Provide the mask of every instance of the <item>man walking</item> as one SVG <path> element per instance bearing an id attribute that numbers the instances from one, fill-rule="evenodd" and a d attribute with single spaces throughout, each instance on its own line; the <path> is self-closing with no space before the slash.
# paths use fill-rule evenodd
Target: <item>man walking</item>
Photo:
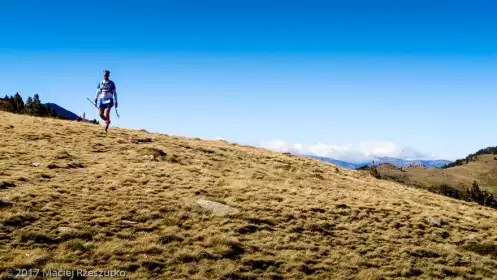
<path id="1" fill-rule="evenodd" d="M 94 102 L 99 110 L 99 114 L 101 119 L 105 121 L 105 131 L 106 133 L 110 124 L 110 111 L 114 104 L 117 109 L 118 107 L 117 95 L 115 83 L 109 79 L 110 75 L 110 71 L 105 70 L 103 74 L 103 79 L 98 85 L 96 95 Z"/>

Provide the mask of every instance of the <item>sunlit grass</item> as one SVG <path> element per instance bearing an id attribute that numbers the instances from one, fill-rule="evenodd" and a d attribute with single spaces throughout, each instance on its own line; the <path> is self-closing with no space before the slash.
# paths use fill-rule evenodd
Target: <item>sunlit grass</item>
<path id="1" fill-rule="evenodd" d="M 0 271 L 17 268 L 117 269 L 126 270 L 129 279 L 376 279 L 403 278 L 487 279 L 495 276 L 497 268 L 496 254 L 497 214 L 494 210 L 383 180 L 377 180 L 368 174 L 344 169 L 314 160 L 221 141 L 208 141 L 150 133 L 143 131 L 111 128 L 108 135 L 103 135 L 101 127 L 89 124 L 0 113 L 0 182 L 8 182 L 0 191 L 0 199 L 14 203 L 11 207 L 0 208 Z M 200 210 L 194 201 L 208 199 L 241 209 L 239 214 L 227 216 L 217 215 Z"/>

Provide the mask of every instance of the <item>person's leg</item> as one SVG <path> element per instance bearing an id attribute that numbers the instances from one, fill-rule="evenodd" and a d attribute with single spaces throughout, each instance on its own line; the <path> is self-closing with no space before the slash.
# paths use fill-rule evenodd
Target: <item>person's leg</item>
<path id="1" fill-rule="evenodd" d="M 104 114 L 105 109 L 104 107 L 100 107 L 99 110 L 99 114 L 102 120 L 106 121 L 106 118 Z"/>
<path id="2" fill-rule="evenodd" d="M 107 131 L 110 124 L 110 114 L 111 108 L 109 105 L 109 107 L 105 109 L 105 117 L 106 117 L 105 122 L 106 126 L 105 124 L 105 131 Z"/>
<path id="3" fill-rule="evenodd" d="M 97 102 L 96 106 L 98 107 L 99 113 L 100 118 L 105 121 L 106 119 L 104 114 L 105 106 L 103 106 L 102 102 L 101 104 L 102 99 L 98 99 Z"/>
<path id="4" fill-rule="evenodd" d="M 107 121 L 110 123 L 110 114 L 111 108 L 109 107 L 107 108 L 106 109 L 105 116 Z"/>

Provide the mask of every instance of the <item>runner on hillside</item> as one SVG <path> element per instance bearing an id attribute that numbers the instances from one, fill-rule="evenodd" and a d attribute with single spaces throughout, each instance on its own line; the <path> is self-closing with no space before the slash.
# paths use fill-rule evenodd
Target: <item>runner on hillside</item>
<path id="1" fill-rule="evenodd" d="M 110 124 L 110 114 L 111 108 L 115 105 L 116 109 L 118 107 L 116 87 L 113 81 L 109 80 L 110 72 L 111 71 L 105 70 L 103 74 L 104 79 L 98 84 L 95 100 L 94 102 L 99 110 L 99 114 L 101 119 L 105 121 L 105 131 L 106 133 Z"/>

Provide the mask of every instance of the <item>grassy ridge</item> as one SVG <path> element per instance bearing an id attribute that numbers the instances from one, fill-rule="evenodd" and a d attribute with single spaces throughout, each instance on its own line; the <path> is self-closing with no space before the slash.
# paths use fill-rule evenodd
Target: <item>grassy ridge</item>
<path id="1" fill-rule="evenodd" d="M 458 188 L 466 188 L 471 187 L 474 181 L 478 183 L 480 187 L 494 194 L 497 194 L 497 157 L 492 154 L 481 154 L 474 156 L 468 162 L 448 168 L 422 168 L 420 167 L 396 169 L 398 168 L 388 168 L 378 167 L 381 175 L 389 179 L 411 185 L 425 187 L 447 185 Z"/>
<path id="2" fill-rule="evenodd" d="M 103 135 L 100 127 L 88 124 L 0 113 L 0 181 L 0 199 L 14 205 L 0 208 L 0 272 L 10 268 L 75 269 L 120 269 L 128 271 L 127 277 L 133 279 L 383 279 L 403 277 L 459 279 L 481 279 L 494 277 L 497 271 L 496 249 L 497 213 L 491 209 L 375 178 L 362 172 L 342 169 L 320 161 L 219 141 L 207 141 L 114 128 L 108 136 Z M 216 215 L 202 210 L 194 203 L 199 199 L 213 200 L 241 209 L 240 213 L 232 216 Z"/>

